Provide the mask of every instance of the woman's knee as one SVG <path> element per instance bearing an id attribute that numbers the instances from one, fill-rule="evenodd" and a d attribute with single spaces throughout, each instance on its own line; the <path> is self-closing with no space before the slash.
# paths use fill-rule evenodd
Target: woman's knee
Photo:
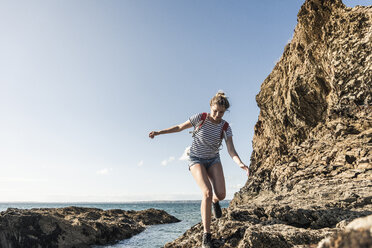
<path id="1" fill-rule="evenodd" d="M 206 188 L 208 189 L 203 190 L 203 198 L 207 200 L 211 200 L 213 196 L 213 192 L 211 188 Z"/>
<path id="2" fill-rule="evenodd" d="M 216 196 L 220 202 L 221 201 L 224 200 L 226 196 L 226 192 L 224 191 L 222 192 L 216 192 Z"/>

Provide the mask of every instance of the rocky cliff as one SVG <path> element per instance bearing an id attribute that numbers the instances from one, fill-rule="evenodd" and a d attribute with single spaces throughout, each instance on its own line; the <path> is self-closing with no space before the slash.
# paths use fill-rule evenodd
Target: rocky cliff
<path id="1" fill-rule="evenodd" d="M 130 237 L 141 232 L 149 225 L 178 222 L 179 220 L 162 210 L 151 209 L 140 211 L 126 211 L 118 209 L 108 210 L 104 210 L 93 208 L 69 207 L 65 208 L 51 208 L 24 210 L 12 208 L 0 213 L 0 248 L 34 248 L 73 247 L 77 248 L 88 247 L 91 245 L 101 245 L 113 243 Z"/>
<path id="2" fill-rule="evenodd" d="M 316 244 L 328 235 L 340 235 L 349 222 L 359 217 L 372 215 L 372 81 L 372 6 L 358 6 L 354 8 L 348 8 L 339 0 L 306 0 L 298 14 L 298 22 L 291 42 L 287 44 L 280 60 L 262 84 L 261 89 L 256 98 L 260 111 L 258 121 L 255 126 L 250 167 L 251 176 L 244 187 L 236 194 L 228 209 L 224 210 L 224 217 L 218 220 L 213 220 L 212 227 L 215 247 L 305 247 Z M 195 247 L 200 245 L 202 227 L 199 223 L 179 238 L 164 247 Z M 372 247 L 371 229 L 364 234 L 359 236 L 364 238 L 369 246 L 360 246 L 356 243 L 351 247 Z M 323 247 L 350 247 L 341 245 L 322 242 Z"/>

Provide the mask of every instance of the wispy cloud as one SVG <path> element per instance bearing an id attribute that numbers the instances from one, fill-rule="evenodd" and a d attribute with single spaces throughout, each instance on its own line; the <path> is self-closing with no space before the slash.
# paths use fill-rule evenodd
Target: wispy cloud
<path id="1" fill-rule="evenodd" d="M 110 173 L 112 170 L 112 168 L 104 168 L 104 169 L 97 171 L 96 170 L 96 174 L 102 175 L 106 175 Z"/>
<path id="2" fill-rule="evenodd" d="M 0 182 L 15 182 L 19 183 L 24 182 L 24 183 L 35 182 L 46 182 L 49 180 L 38 178 L 32 178 L 16 177 L 0 177 Z"/>
<path id="3" fill-rule="evenodd" d="M 183 153 L 179 159 L 179 160 L 184 161 L 188 160 L 189 157 L 188 154 L 190 150 L 190 146 L 189 146 L 187 147 L 186 147 Z"/>
<path id="4" fill-rule="evenodd" d="M 239 190 L 244 186 L 241 184 L 237 184 L 235 185 L 231 185 L 229 188 L 233 190 Z"/>
<path id="5" fill-rule="evenodd" d="M 140 167 L 142 167 L 144 163 L 144 161 L 142 160 L 140 161 L 139 161 L 137 165 Z"/>
<path id="6" fill-rule="evenodd" d="M 176 157 L 173 156 L 169 157 L 169 158 L 162 161 L 161 164 L 164 166 L 166 166 L 171 162 L 175 160 L 175 158 Z"/>

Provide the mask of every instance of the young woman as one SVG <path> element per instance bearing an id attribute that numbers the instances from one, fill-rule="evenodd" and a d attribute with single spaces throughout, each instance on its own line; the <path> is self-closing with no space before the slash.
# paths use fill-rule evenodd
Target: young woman
<path id="1" fill-rule="evenodd" d="M 202 191 L 203 197 L 201 205 L 201 213 L 204 230 L 202 246 L 207 248 L 212 247 L 211 240 L 210 226 L 211 222 L 211 205 L 213 205 L 213 211 L 216 218 L 220 218 L 222 213 L 219 202 L 225 198 L 226 194 L 225 181 L 219 153 L 222 137 L 225 137 L 227 146 L 228 153 L 237 164 L 249 175 L 249 169 L 240 159 L 234 147 L 231 128 L 222 118 L 225 112 L 230 106 L 227 98 L 223 92 L 218 92 L 210 101 L 210 113 L 206 115 L 201 113 L 190 117 L 189 120 L 179 125 L 175 126 L 159 131 L 151 131 L 148 137 L 153 138 L 158 135 L 163 134 L 179 132 L 194 126 L 193 139 L 189 154 L 189 169 L 196 182 Z"/>

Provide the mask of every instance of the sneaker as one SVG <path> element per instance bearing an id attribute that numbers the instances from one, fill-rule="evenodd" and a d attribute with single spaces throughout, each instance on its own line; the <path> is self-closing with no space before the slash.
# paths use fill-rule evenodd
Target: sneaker
<path id="1" fill-rule="evenodd" d="M 203 235 L 202 244 L 202 248 L 212 248 L 211 235 L 210 233 L 204 233 Z"/>
<path id="2" fill-rule="evenodd" d="M 215 218 L 220 218 L 222 215 L 222 211 L 219 203 L 218 201 L 214 203 L 212 203 L 213 207 L 213 211 Z"/>

